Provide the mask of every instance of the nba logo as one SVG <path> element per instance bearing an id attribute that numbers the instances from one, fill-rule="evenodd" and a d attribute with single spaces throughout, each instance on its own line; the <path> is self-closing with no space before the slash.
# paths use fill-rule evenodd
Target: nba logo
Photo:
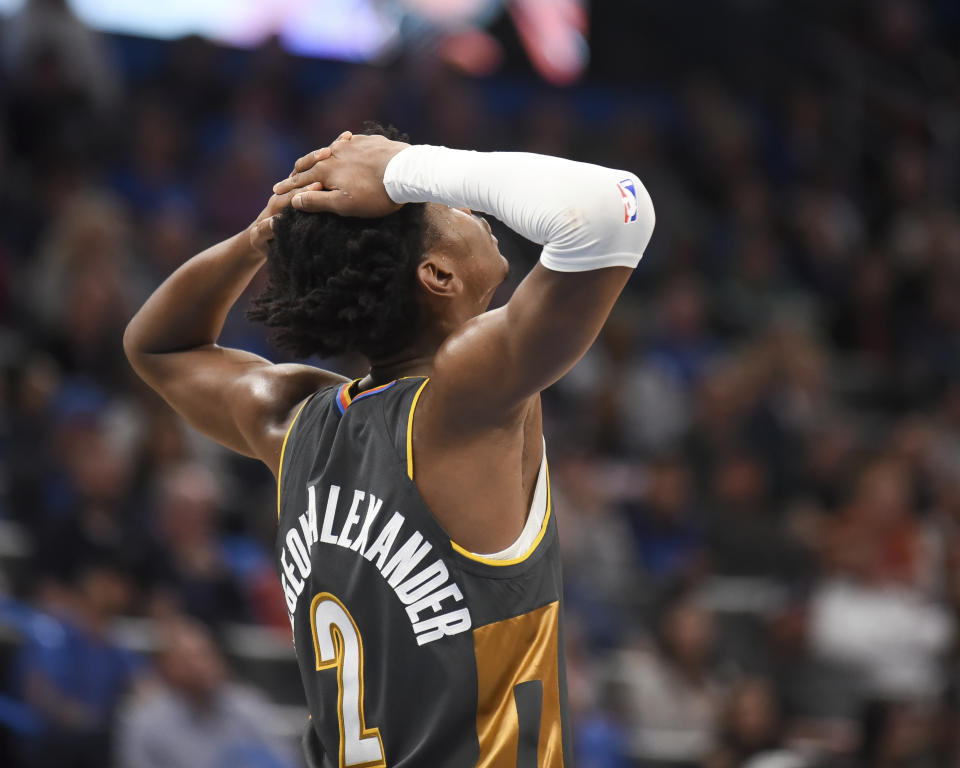
<path id="1" fill-rule="evenodd" d="M 638 213 L 638 207 L 637 192 L 635 182 L 629 178 L 618 182 L 618 186 L 624 207 L 624 224 L 636 221 Z"/>

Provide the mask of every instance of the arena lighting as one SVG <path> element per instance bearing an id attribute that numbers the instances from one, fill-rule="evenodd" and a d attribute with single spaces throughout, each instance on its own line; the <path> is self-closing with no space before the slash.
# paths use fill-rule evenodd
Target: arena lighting
<path id="1" fill-rule="evenodd" d="M 275 35 L 285 48 L 296 54 L 360 62 L 384 60 L 404 48 L 430 51 L 472 75 L 484 75 L 496 70 L 503 58 L 503 47 L 486 28 L 506 13 L 512 21 L 534 68 L 548 81 L 563 85 L 579 79 L 588 60 L 586 0 L 202 0 L 166 0 L 162 3 L 136 3 L 125 0 L 65 0 L 77 17 L 94 29 L 169 40 L 196 34 L 223 44 L 247 48 L 256 46 Z M 44 0 L 0 0 L 0 16 L 30 15 Z"/>
<path id="2" fill-rule="evenodd" d="M 478 21 L 483 15 L 488 15 L 502 4 L 499 0 L 399 0 L 396 5 L 405 7 L 423 18 L 440 25 L 456 24 L 471 21 Z"/>
<path id="3" fill-rule="evenodd" d="M 582 0 L 514 0 L 508 6 L 512 17 L 534 67 L 550 82 L 560 85 L 568 84 L 578 79 L 585 69 L 588 59 L 588 48 L 586 40 L 588 23 L 587 10 Z"/>

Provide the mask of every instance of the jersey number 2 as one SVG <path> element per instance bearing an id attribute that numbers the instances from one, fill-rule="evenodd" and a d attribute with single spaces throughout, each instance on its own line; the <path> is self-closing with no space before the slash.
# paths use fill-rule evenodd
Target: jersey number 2
<path id="1" fill-rule="evenodd" d="M 340 738 L 339 768 L 386 768 L 386 762 L 379 729 L 366 727 L 364 713 L 363 645 L 356 624 L 344 605 L 332 594 L 324 592 L 313 597 L 310 612 L 317 671 L 337 668 L 338 688 L 338 711 Z"/>

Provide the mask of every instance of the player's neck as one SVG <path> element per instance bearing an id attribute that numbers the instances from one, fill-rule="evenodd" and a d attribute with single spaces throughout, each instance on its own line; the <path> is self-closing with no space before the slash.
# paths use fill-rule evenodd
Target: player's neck
<path id="1" fill-rule="evenodd" d="M 429 376 L 432 371 L 434 357 L 436 353 L 436 347 L 425 347 L 421 349 L 412 349 L 398 355 L 372 361 L 369 374 L 360 383 L 358 389 L 362 391 L 367 388 L 380 385 L 401 378 L 415 376 Z"/>
<path id="2" fill-rule="evenodd" d="M 435 323 L 422 331 L 411 344 L 395 352 L 372 359 L 369 375 L 360 382 L 358 389 L 362 391 L 368 388 L 381 385 L 405 377 L 431 376 L 434 358 L 437 352 L 452 331 L 446 323 Z"/>

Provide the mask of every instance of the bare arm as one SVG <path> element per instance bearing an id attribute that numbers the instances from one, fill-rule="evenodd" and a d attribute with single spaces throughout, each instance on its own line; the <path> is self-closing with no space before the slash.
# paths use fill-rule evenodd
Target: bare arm
<path id="1" fill-rule="evenodd" d="M 265 261 L 266 244 L 271 235 L 271 217 L 288 205 L 293 193 L 275 196 L 250 228 L 198 254 L 179 268 L 156 290 L 128 324 L 124 337 L 124 348 L 133 369 L 196 429 L 236 452 L 263 460 L 276 475 L 284 434 L 300 402 L 319 387 L 343 379 L 331 373 L 304 365 L 275 365 L 261 357 L 245 351 L 220 347 L 216 344 L 228 312 Z"/>
<path id="2" fill-rule="evenodd" d="M 433 381 L 434 397 L 457 403 L 454 413 L 461 419 L 483 424 L 509 420 L 528 398 L 556 382 L 579 360 L 595 340 L 632 271 L 622 266 L 577 273 L 554 272 L 537 263 L 504 306 L 476 317 L 448 338 L 435 357 Z"/>

